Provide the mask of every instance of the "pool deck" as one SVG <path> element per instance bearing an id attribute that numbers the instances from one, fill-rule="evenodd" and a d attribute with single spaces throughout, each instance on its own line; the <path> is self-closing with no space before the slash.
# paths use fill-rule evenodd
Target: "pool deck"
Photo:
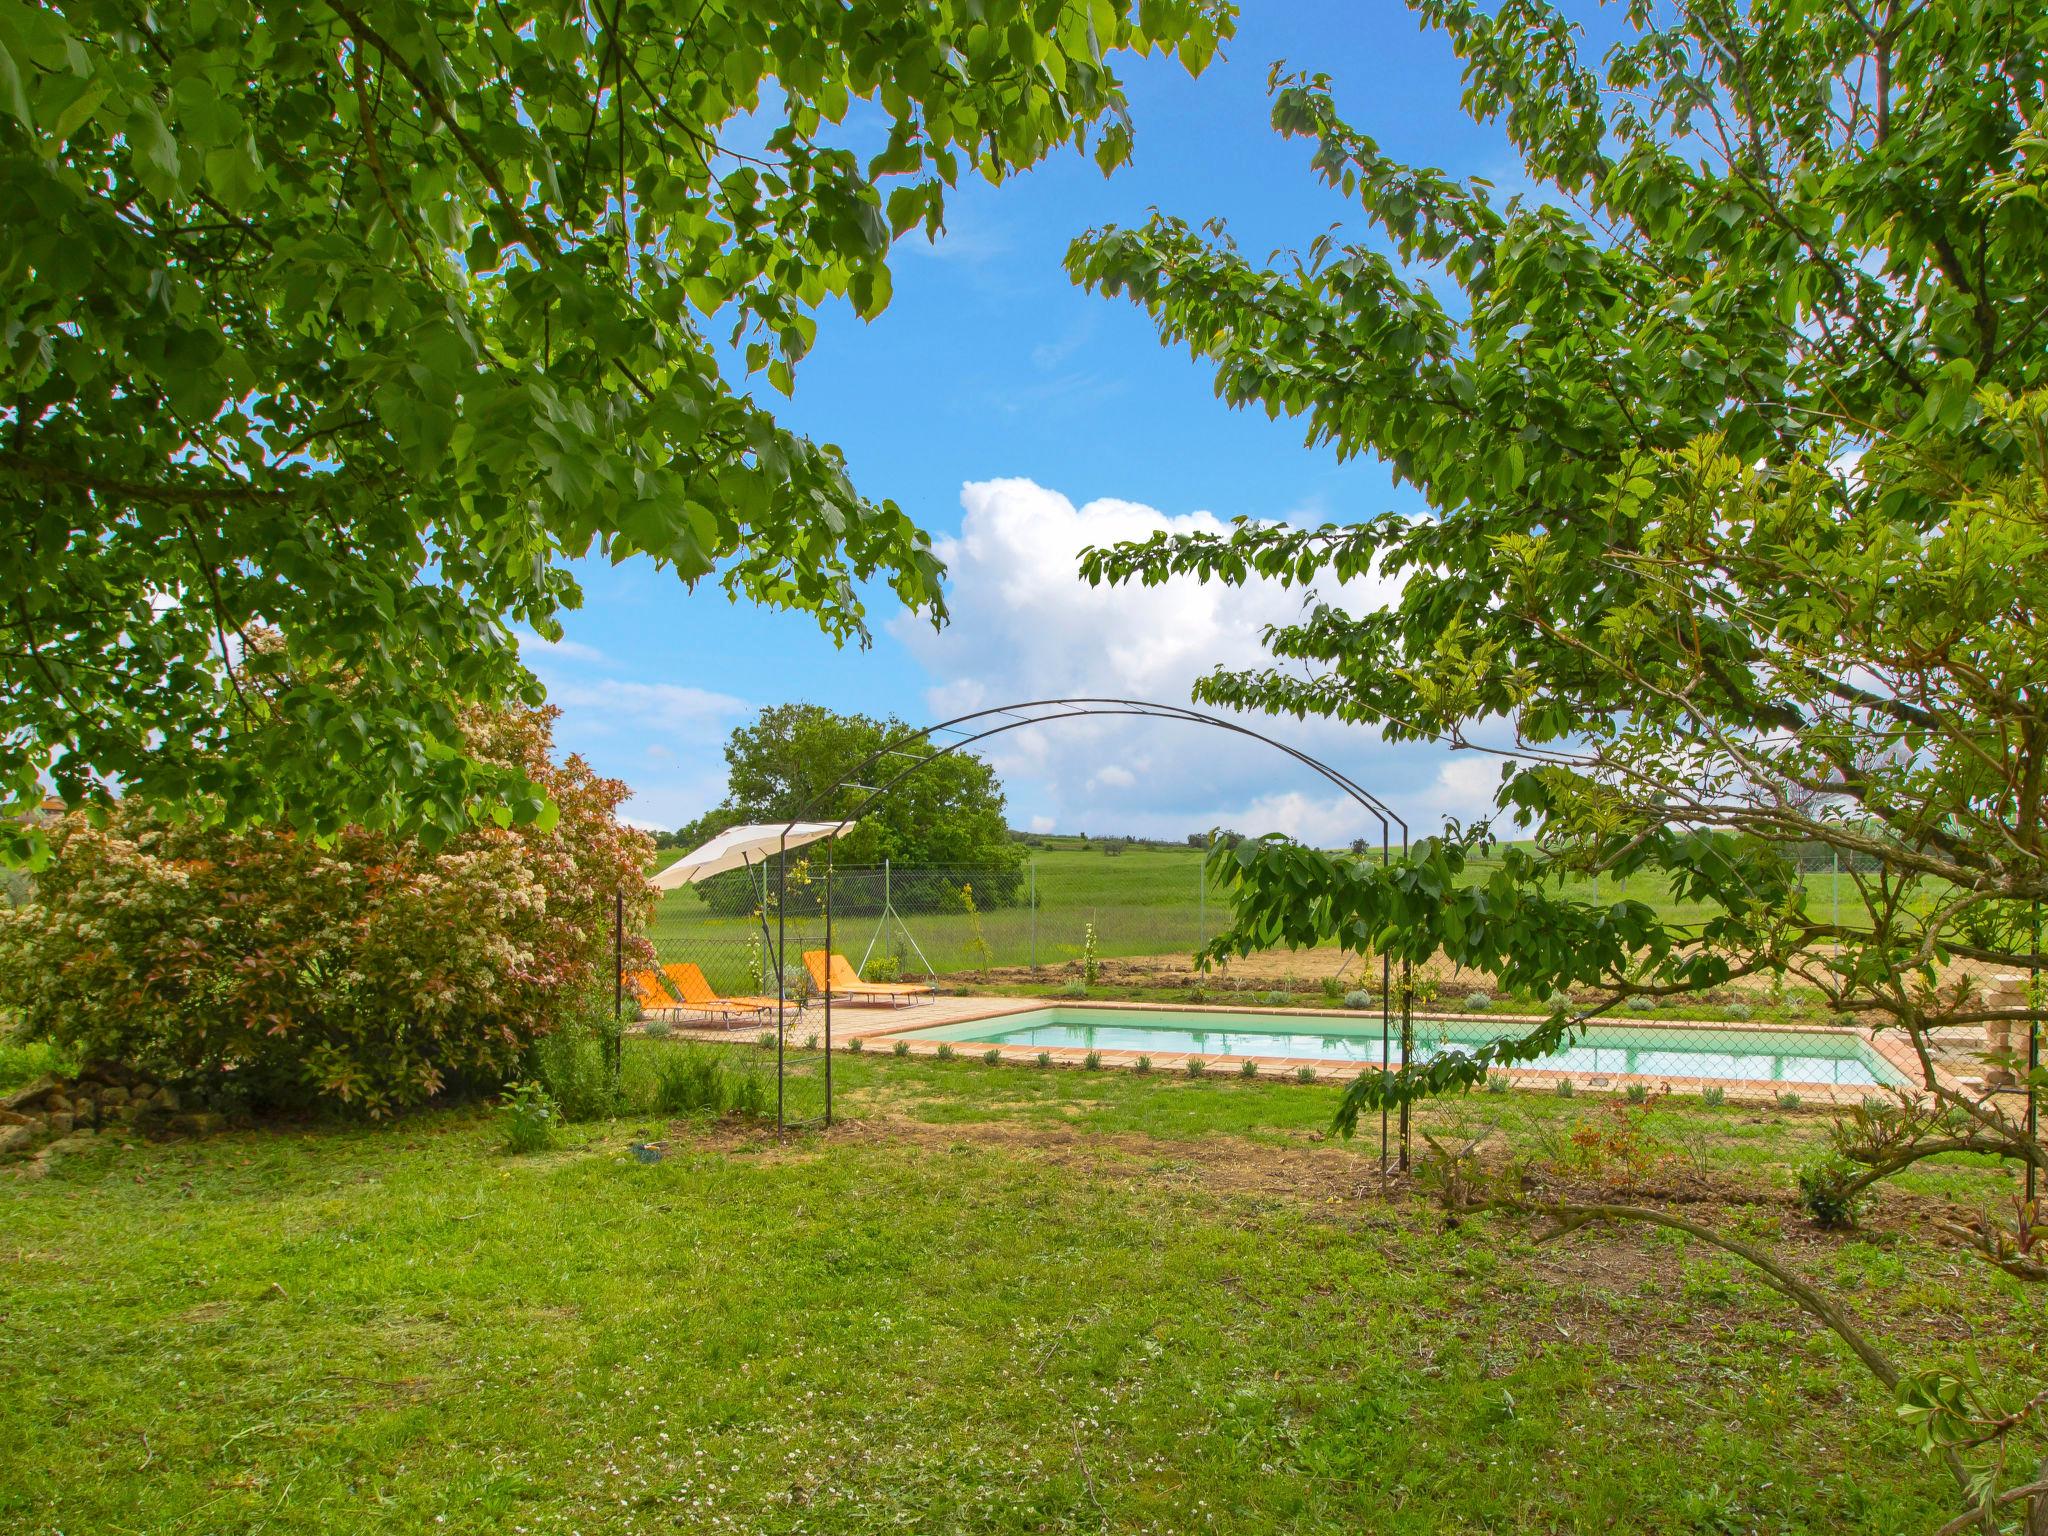
<path id="1" fill-rule="evenodd" d="M 1080 1067 L 1089 1053 L 1085 1047 L 935 1041 L 921 1033 L 938 1026 L 994 1020 L 1053 1008 L 1184 1014 L 1203 1011 L 1281 1019 L 1340 1019 L 1353 1026 L 1377 1016 L 1364 1011 L 1244 1007 L 1201 1009 L 1182 1004 L 1104 1002 L 1051 998 L 944 995 L 908 1006 L 834 1004 L 831 1016 L 833 1049 L 897 1049 L 899 1042 L 913 1055 L 937 1055 L 943 1042 L 959 1055 L 981 1055 L 992 1049 L 1006 1062 L 1033 1063 L 1042 1052 L 1053 1065 Z M 1553 1092 L 1563 1078 L 1587 1093 L 1614 1092 L 1639 1084 L 1653 1091 L 1693 1095 L 1715 1086 L 1734 1100 L 1773 1102 L 1788 1091 L 1814 1106 L 1855 1105 L 1877 1090 L 1870 1087 L 1646 1074 L 1569 1072 L 1517 1067 L 1504 1070 L 1512 1087 Z M 1362 1063 L 1315 1057 L 1102 1049 L 1097 1051 L 1101 1067 L 1131 1069 L 1147 1054 L 1154 1072 L 1184 1074 L 1190 1057 L 1198 1057 L 1217 1075 L 1237 1075 L 1246 1060 L 1257 1061 L 1259 1075 L 1298 1078 L 1305 1067 L 1321 1082 L 1348 1082 L 1360 1074 Z M 1648 1031 L 1662 1027 L 1747 1034 L 1835 1034 L 1834 1027 L 1695 1021 L 1644 1021 L 1638 1026 Z M 1859 1040 L 1910 1083 L 1921 1082 L 1920 1066 L 1902 1039 L 1858 1029 Z M 824 1009 L 815 1003 L 787 1021 L 785 1036 L 799 1040 L 824 1029 Z M 749 1037 L 755 1030 L 706 1028 L 677 1023 L 676 1035 L 707 1040 Z M 1489 1014 L 1487 1020 L 1512 1025 L 1538 1025 L 1545 1016 Z M 1413 1014 L 1413 1024 L 1471 1020 L 1472 1014 Z"/>

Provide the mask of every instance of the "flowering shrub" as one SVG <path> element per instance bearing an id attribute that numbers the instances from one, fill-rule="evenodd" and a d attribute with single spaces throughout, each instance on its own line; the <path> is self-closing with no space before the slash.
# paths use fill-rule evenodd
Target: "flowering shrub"
<path id="1" fill-rule="evenodd" d="M 642 874 L 649 840 L 615 820 L 626 786 L 594 775 L 578 757 L 552 763 L 552 709 L 477 714 L 466 725 L 477 755 L 523 769 L 559 813 L 516 826 L 490 821 L 457 833 L 431 852 L 421 842 L 351 827 L 323 840 L 273 827 L 232 832 L 122 804 L 102 828 L 72 816 L 53 829 L 53 853 L 31 905 L 0 916 L 0 1004 L 17 1012 L 29 1036 L 56 1041 L 86 1060 L 109 1060 L 261 1107 L 344 1106 L 378 1116 L 429 1099 L 455 1082 L 498 1083 L 516 1072 L 529 1045 L 569 1019 L 600 986 L 609 999 L 614 893 L 625 893 L 628 931 L 643 927 L 652 905 Z"/>

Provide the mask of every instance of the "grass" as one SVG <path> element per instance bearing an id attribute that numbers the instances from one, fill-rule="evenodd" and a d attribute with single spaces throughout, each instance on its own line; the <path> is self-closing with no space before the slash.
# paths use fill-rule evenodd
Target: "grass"
<path id="1" fill-rule="evenodd" d="M 62 1051 L 45 1042 L 25 1042 L 13 1039 L 5 1029 L 0 1029 L 0 1095 L 47 1073 L 68 1072 L 76 1065 Z"/>
<path id="2" fill-rule="evenodd" d="M 734 1120 L 694 1129 L 641 1119 L 569 1127 L 555 1152 L 509 1157 L 486 1110 L 435 1111 L 387 1128 L 305 1125 L 167 1145 L 107 1143 L 36 1180 L 0 1175 L 0 1513 L 10 1531 L 313 1532 L 897 1531 L 1927 1530 L 1947 1516 L 1949 1494 L 1851 1362 L 1793 1311 L 1708 1252 L 1635 1234 L 1587 1234 L 1544 1248 L 1512 1224 L 1446 1224 L 1420 1202 L 1371 1199 L 1367 1150 L 1321 1141 L 1338 1090 L 1292 1083 L 1036 1070 L 870 1053 L 838 1060 L 844 1130 L 786 1145 Z M 1913 1266 L 1918 1227 L 1822 1237 L 1796 1218 L 1789 1171 L 1822 1136 L 1818 1118 L 1665 1104 L 1632 1114 L 1672 1157 L 1743 1174 L 1742 1219 L 1842 1285 L 1877 1332 L 1904 1331 L 1912 1358 L 1944 1358 L 1961 1329 L 1998 1369 L 2048 1325 L 2040 1298 L 1977 1265 Z M 1515 1094 L 1483 1105 L 1522 1145 L 1560 1139 L 1591 1104 Z M 1965 1159 L 1916 1174 L 1915 1190 L 1954 1198 L 2008 1183 Z M 624 1148 L 667 1135 L 668 1159 L 642 1167 Z"/>

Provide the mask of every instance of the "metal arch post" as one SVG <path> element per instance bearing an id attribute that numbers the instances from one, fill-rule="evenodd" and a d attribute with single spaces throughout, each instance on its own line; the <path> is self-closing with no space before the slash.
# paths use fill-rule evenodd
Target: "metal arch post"
<path id="1" fill-rule="evenodd" d="M 1382 1090 L 1380 1106 L 1380 1171 L 1382 1196 L 1387 1193 L 1389 1138 L 1389 1113 L 1384 1089 L 1391 1070 L 1391 1012 L 1393 1005 L 1391 994 L 1391 957 L 1383 952 L 1381 1000 L 1382 1022 L 1382 1052 L 1380 1065 Z M 1391 857 L 1389 828 L 1382 820 L 1382 868 L 1390 866 Z"/>
<path id="2" fill-rule="evenodd" d="M 1403 1069 L 1408 1066 L 1413 1047 L 1411 962 L 1404 953 L 1402 972 L 1401 1027 Z M 1410 1103 L 1405 1097 L 1400 1109 L 1400 1170 L 1406 1174 L 1410 1165 Z M 1409 836 L 1407 826 L 1402 823 L 1402 847 L 1405 864 L 1409 853 Z"/>
<path id="3" fill-rule="evenodd" d="M 776 941 L 775 953 L 776 975 L 776 1062 L 777 1084 L 777 1134 L 783 1134 L 785 1127 L 784 999 L 786 968 L 786 861 L 788 828 L 784 828 L 778 847 Z"/>

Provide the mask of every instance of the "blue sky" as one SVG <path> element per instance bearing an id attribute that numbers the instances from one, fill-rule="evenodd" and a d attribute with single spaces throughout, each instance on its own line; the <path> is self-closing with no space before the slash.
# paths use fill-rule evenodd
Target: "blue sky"
<path id="1" fill-rule="evenodd" d="M 1197 221 L 1221 214 L 1248 255 L 1303 245 L 1348 213 L 1307 171 L 1308 146 L 1270 131 L 1266 79 L 1273 60 L 1330 73 L 1347 115 L 1397 157 L 1515 183 L 1519 171 L 1502 133 L 1461 115 L 1457 59 L 1398 5 L 1249 4 L 1227 54 L 1197 80 L 1164 62 L 1124 66 L 1137 138 L 1133 161 L 1109 179 L 1074 154 L 997 188 L 964 184 L 950 203 L 946 238 L 898 245 L 892 306 L 872 324 L 830 309 L 780 416 L 794 428 L 840 445 L 866 494 L 895 499 L 938 540 L 951 568 L 952 625 L 938 635 L 882 597 L 873 607 L 874 646 L 836 649 L 806 617 L 734 605 L 709 585 L 693 593 L 646 561 L 579 564 L 586 600 L 558 647 L 529 646 L 528 658 L 564 711 L 558 741 L 634 787 L 631 818 L 670 827 L 713 805 L 723 792 L 723 739 L 757 707 L 797 698 L 928 722 L 934 712 L 1054 693 L 1123 693 L 1184 702 L 1192 679 L 1218 662 L 1256 662 L 1258 626 L 1296 612 L 1300 595 L 1173 587 L 1150 593 L 1090 591 L 1072 567 L 1080 545 L 1240 515 L 1316 522 L 1420 506 L 1379 464 L 1304 447 L 1299 425 L 1224 408 L 1205 370 L 1163 347 L 1136 308 L 1074 289 L 1060 266 L 1069 239 L 1095 224 L 1140 222 L 1153 206 Z M 1217 824 L 1336 840 L 1364 829 L 1287 760 L 1191 727 L 1146 722 L 1013 733 L 993 757 L 1009 791 L 1012 824 L 1044 830 L 1177 835 Z M 1482 809 L 1498 765 L 1423 747 L 1390 748 L 1369 731 L 1281 722 L 1273 732 L 1332 759 L 1422 825 Z"/>

